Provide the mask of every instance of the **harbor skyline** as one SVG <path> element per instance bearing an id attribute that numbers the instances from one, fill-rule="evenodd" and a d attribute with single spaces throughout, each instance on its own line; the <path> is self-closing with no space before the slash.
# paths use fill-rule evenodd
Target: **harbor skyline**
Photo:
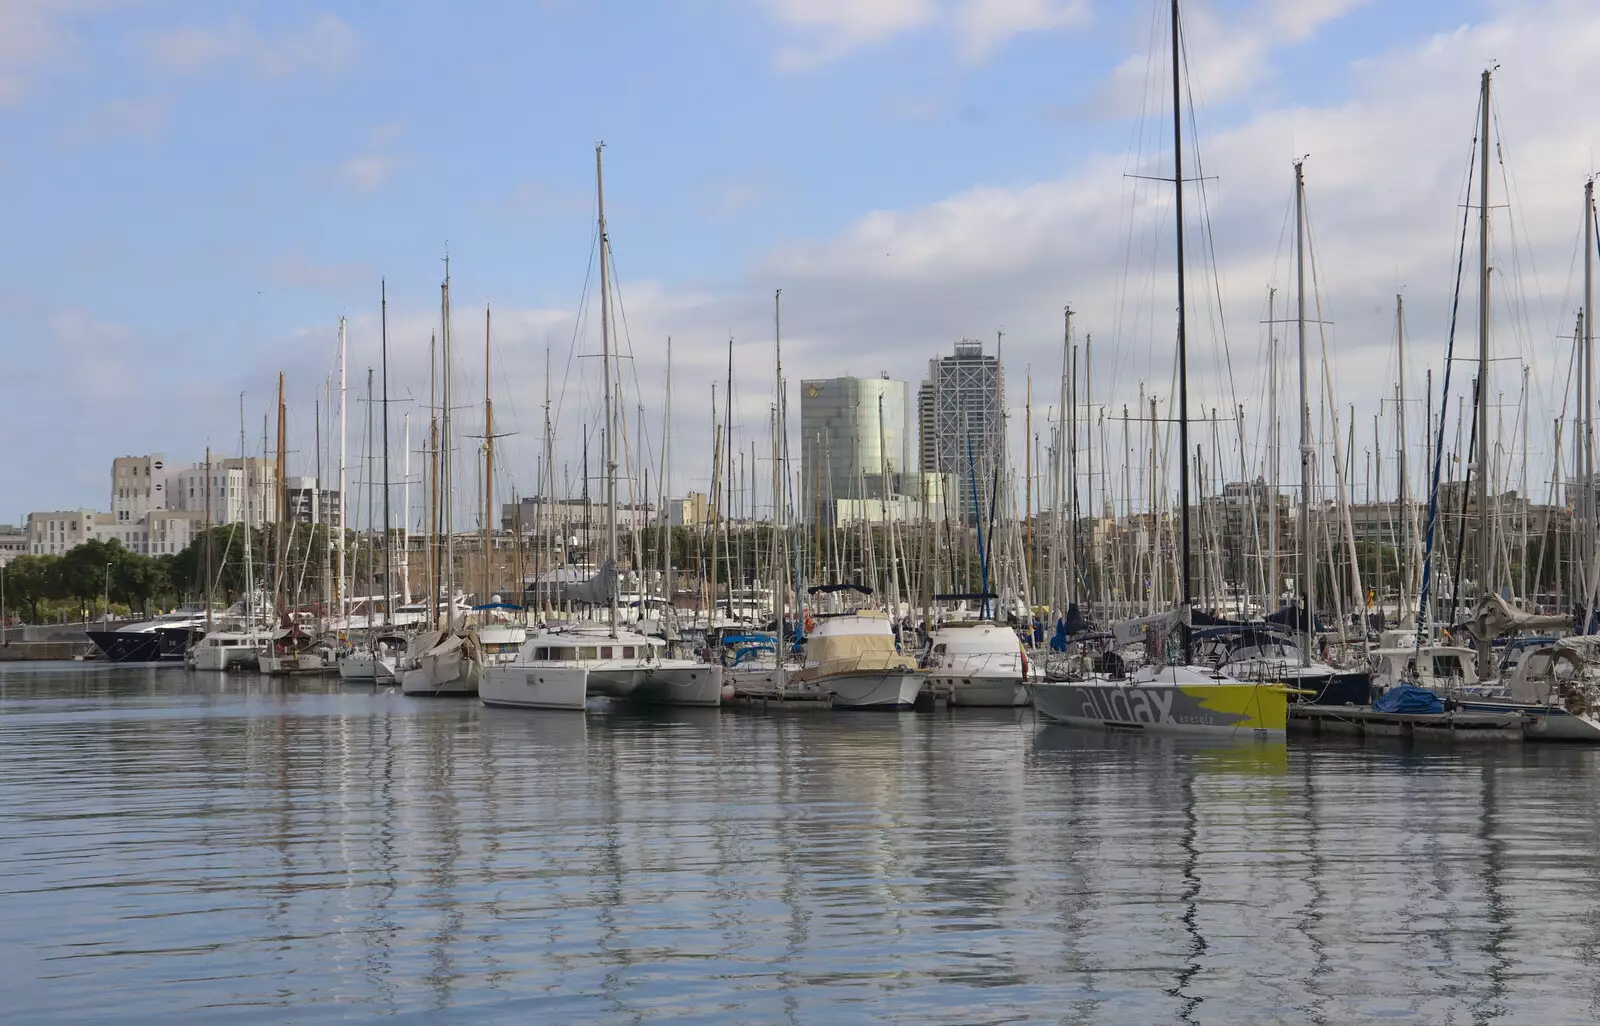
<path id="1" fill-rule="evenodd" d="M 13 295 L 7 513 L 97 505 L 111 457 L 147 450 L 237 452 L 238 392 L 246 392 L 249 422 L 272 409 L 271 375 L 289 371 L 290 449 L 309 456 L 313 406 L 332 370 L 338 316 L 350 317 L 351 389 L 377 359 L 377 288 L 388 277 L 395 432 L 426 389 L 426 340 L 437 328 L 438 257 L 449 247 L 454 277 L 458 352 L 471 351 L 485 301 L 495 307 L 497 417 L 516 434 L 501 443 L 500 461 L 524 493 L 533 492 L 546 348 L 562 420 L 557 461 L 576 464 L 583 426 L 570 410 L 593 408 L 594 316 L 577 325 L 585 273 L 592 273 L 591 203 L 584 178 L 593 138 L 605 136 L 621 292 L 646 418 L 659 420 L 661 342 L 675 338 L 675 492 L 706 489 L 711 474 L 704 381 L 721 376 L 730 333 L 738 356 L 734 426 L 743 438 L 760 435 L 770 401 L 771 290 L 784 288 L 791 430 L 799 426 L 795 383 L 806 377 L 880 376 L 916 381 L 926 360 L 962 337 L 1004 334 L 1013 458 L 1019 462 L 1024 373 L 1046 383 L 1034 407 L 1043 416 L 1060 364 L 1060 308 L 1069 301 L 1104 355 L 1095 401 L 1113 408 L 1136 397 L 1140 381 L 1164 396 L 1171 376 L 1169 331 L 1150 310 L 1161 310 L 1167 279 L 1159 227 L 1118 232 L 1130 196 L 1159 224 L 1170 186 L 1129 184 L 1161 160 L 1159 135 L 1123 101 L 1139 96 L 1148 27 L 1124 11 L 1039 4 L 1014 32 L 984 35 L 981 5 L 906 5 L 907 15 L 870 24 L 827 8 L 732 6 L 706 48 L 744 44 L 733 67 L 761 98 L 814 111 L 788 129 L 788 147 L 820 141 L 817 110 L 839 120 L 839 137 L 785 164 L 761 189 L 730 186 L 715 202 L 650 154 L 664 132 L 609 129 L 654 108 L 631 83 L 540 108 L 566 135 L 520 161 L 522 142 L 494 155 L 492 184 L 465 174 L 457 152 L 486 152 L 481 116 L 447 156 L 421 156 L 422 121 L 356 131 L 355 111 L 416 98 L 412 91 L 380 103 L 375 86 L 425 25 L 379 34 L 343 9 L 311 8 L 149 28 L 133 16 L 38 15 L 61 38 L 59 62 L 74 53 L 124 53 L 113 68 L 74 77 L 47 60 L 15 72 L 26 86 L 8 112 L 24 136 L 68 92 L 77 100 L 152 80 L 165 105 L 140 135 L 109 132 L 61 150 L 68 166 L 85 168 L 92 155 L 137 150 L 139 175 L 161 175 L 160 192 L 200 172 L 180 162 L 195 144 L 197 94 L 292 93 L 290 108 L 332 95 L 338 108 L 314 127 L 345 149 L 338 168 L 297 171 L 300 191 L 321 198 L 303 207 L 287 187 L 259 191 L 259 203 L 223 187 L 258 188 L 270 162 L 242 174 L 201 164 L 214 178 L 176 222 L 178 243 L 201 211 L 218 216 L 187 254 L 165 246 L 109 279 L 104 256 L 74 264 L 109 234 L 126 242 L 149 214 L 132 200 L 157 188 L 154 178 L 110 182 L 125 211 L 96 229 L 68 220 L 32 254 L 64 281 L 111 281 L 92 296 L 52 285 L 23 303 Z M 1457 206 L 1475 74 L 1491 59 L 1504 64 L 1497 104 L 1509 129 L 1514 232 L 1497 229 L 1509 247 L 1523 246 L 1521 292 L 1495 329 L 1529 363 L 1535 405 L 1557 408 L 1564 359 L 1544 359 L 1554 338 L 1569 334 L 1575 289 L 1567 272 L 1591 138 L 1600 136 L 1561 57 L 1598 31 L 1582 4 L 1416 5 L 1403 14 L 1347 2 L 1308 16 L 1286 3 L 1197 7 L 1191 31 L 1202 35 L 1255 24 L 1239 51 L 1195 67 L 1203 172 L 1217 175 L 1210 200 L 1218 282 L 1197 271 L 1192 327 L 1226 317 L 1238 392 L 1259 403 L 1242 370 L 1260 362 L 1267 289 L 1288 277 L 1282 238 L 1292 159 L 1306 154 L 1335 393 L 1341 403 L 1387 388 L 1393 294 L 1404 292 L 1412 341 L 1409 392 L 1442 360 Z M 298 242 L 265 232 L 252 256 L 298 248 L 298 265 L 242 266 L 238 259 L 189 275 L 192 295 L 173 303 L 169 284 L 141 280 L 162 270 L 174 280 L 201 255 L 238 251 L 217 229 L 271 212 L 311 215 Z M 657 25 L 593 25 L 574 12 L 541 12 L 539 45 L 604 30 L 626 51 Z M 1224 361 L 1217 334 L 1192 338 L 1197 405 L 1228 408 L 1216 370 Z M 47 407 L 74 402 L 82 412 L 58 429 L 82 466 L 41 453 L 25 438 Z M 884 98 L 903 86 L 935 98 L 915 110 L 847 112 L 841 90 Z M 1016 91 L 1069 53 L 1086 58 L 1068 74 L 1045 76 L 1060 103 Z M 13 189 L 49 211 L 57 187 L 13 165 Z M 1144 295 L 1116 285 L 1126 257 L 1151 265 Z M 426 199 L 402 243 L 391 224 L 400 209 Z M 894 148 L 940 159 L 913 174 L 895 160 Z M 467 395 L 482 387 L 469 357 L 458 380 Z M 518 194 L 524 207 L 510 213 L 485 197 Z M 40 272 L 15 265 L 14 289 Z M 1008 141 L 974 158 L 970 143 Z M 1292 71 L 1328 69 L 1314 84 Z"/>

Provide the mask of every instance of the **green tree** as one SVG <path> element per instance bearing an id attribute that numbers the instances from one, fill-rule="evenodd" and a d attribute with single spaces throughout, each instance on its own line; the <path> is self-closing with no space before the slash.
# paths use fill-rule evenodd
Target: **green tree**
<path id="1" fill-rule="evenodd" d="M 55 565 L 59 557 L 47 555 L 23 555 L 14 559 L 4 570 L 8 602 L 22 605 L 27 608 L 26 622 L 40 623 L 40 603 L 52 597 L 55 574 Z"/>

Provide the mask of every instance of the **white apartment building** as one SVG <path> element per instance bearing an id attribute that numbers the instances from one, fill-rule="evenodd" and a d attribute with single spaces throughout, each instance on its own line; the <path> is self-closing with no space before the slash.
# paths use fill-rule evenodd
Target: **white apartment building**
<path id="1" fill-rule="evenodd" d="M 97 513 L 88 509 L 34 512 L 28 515 L 26 525 L 29 555 L 59 555 L 87 541 L 100 536 L 97 532 Z M 109 524 L 111 514 L 100 514 L 106 517 Z"/>
<path id="2" fill-rule="evenodd" d="M 167 508 L 166 491 L 169 476 L 164 455 L 157 453 L 141 456 L 126 456 L 113 459 L 112 475 L 111 512 L 118 524 L 130 524 L 140 522 L 150 510 Z"/>
<path id="3" fill-rule="evenodd" d="M 212 461 L 210 468 L 210 519 L 215 524 L 243 522 L 247 519 L 252 526 L 259 527 L 273 517 L 277 493 L 276 471 L 272 462 L 261 458 L 242 459 L 236 457 Z M 207 510 L 207 466 L 202 463 L 183 468 L 172 475 L 167 491 L 167 508 L 178 511 L 198 513 L 204 521 Z M 246 472 L 251 478 L 246 489 Z"/>

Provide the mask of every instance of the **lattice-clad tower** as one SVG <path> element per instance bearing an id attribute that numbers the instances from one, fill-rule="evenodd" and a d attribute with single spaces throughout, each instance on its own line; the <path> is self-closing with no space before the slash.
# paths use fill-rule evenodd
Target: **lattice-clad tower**
<path id="1" fill-rule="evenodd" d="M 968 522 L 975 521 L 980 510 L 974 504 L 973 478 L 975 473 L 979 500 L 986 503 L 993 481 L 993 473 L 1003 457 L 1004 374 L 997 356 L 984 354 L 984 342 L 968 338 L 955 343 L 953 355 L 931 359 L 928 374 L 918 393 L 919 432 L 922 472 L 947 476 L 959 489 L 959 495 L 949 496 L 950 508 L 965 510 Z M 1007 468 L 999 467 L 1003 478 Z"/>

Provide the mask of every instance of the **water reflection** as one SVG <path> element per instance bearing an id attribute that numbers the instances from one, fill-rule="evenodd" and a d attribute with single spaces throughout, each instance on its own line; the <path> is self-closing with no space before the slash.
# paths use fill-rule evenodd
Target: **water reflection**
<path id="1" fill-rule="evenodd" d="M 1596 752 L 1558 748 L 1432 749 L 1322 742 L 1273 746 L 1071 731 L 1007 710 L 928 714 L 636 712 L 537 715 L 314 682 L 87 667 L 0 673 L 0 995 L 11 1021 L 68 1020 L 113 1010 L 122 1021 L 308 1020 L 389 1014 L 455 1021 L 522 1016 L 569 1023 L 681 1017 L 727 1021 L 1112 1022 L 1593 1021 L 1600 1011 Z"/>

